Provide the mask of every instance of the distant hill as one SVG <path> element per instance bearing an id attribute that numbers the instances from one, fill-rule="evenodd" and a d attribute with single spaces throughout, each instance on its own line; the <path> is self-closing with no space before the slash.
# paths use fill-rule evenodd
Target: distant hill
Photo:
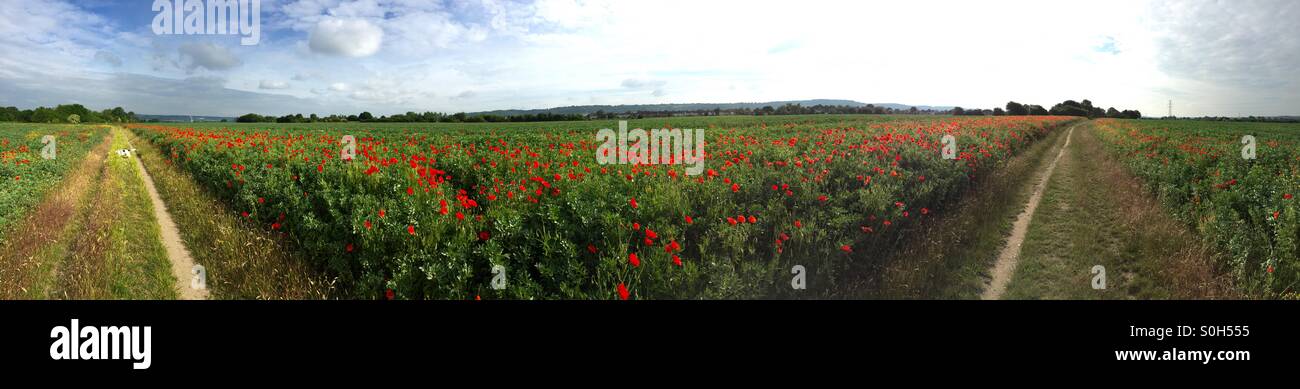
<path id="1" fill-rule="evenodd" d="M 225 120 L 228 122 L 235 122 L 235 117 L 205 116 L 175 115 L 150 115 L 136 114 L 137 118 L 142 121 L 148 121 L 155 120 L 159 122 L 218 122 Z"/>
<path id="2" fill-rule="evenodd" d="M 570 106 L 541 109 L 520 109 L 485 111 L 469 113 L 469 115 L 494 115 L 507 116 L 548 113 L 553 114 L 589 114 L 601 111 L 608 113 L 648 112 L 699 111 L 718 109 L 760 109 L 766 106 L 779 107 L 786 104 L 796 104 L 804 106 L 824 105 L 829 106 L 842 106 L 861 107 L 869 104 L 851 100 L 823 99 L 736 103 L 700 103 L 666 104 L 608 105 L 592 105 Z M 911 109 L 911 105 L 884 103 L 886 104 L 871 104 L 880 107 L 902 110 Z M 933 106 L 914 106 L 921 110 L 947 110 L 953 107 Z"/>

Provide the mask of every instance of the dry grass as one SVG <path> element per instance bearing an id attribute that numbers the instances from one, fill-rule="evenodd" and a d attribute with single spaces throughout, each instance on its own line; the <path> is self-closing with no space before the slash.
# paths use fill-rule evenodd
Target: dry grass
<path id="1" fill-rule="evenodd" d="M 60 262 L 58 286 L 54 293 L 55 297 L 67 299 L 102 299 L 107 298 L 108 273 L 105 265 L 105 254 L 112 243 L 111 230 L 112 221 L 117 219 L 121 211 L 121 198 L 111 189 L 115 186 L 113 174 L 106 164 L 101 164 L 96 185 L 93 191 L 86 195 L 77 218 L 72 221 L 80 225 L 68 246 L 68 256 Z M 92 154 L 88 158 L 103 158 L 104 154 Z"/>
<path id="2" fill-rule="evenodd" d="M 138 150 L 138 155 L 153 178 L 160 195 L 180 229 L 180 234 L 196 263 L 207 268 L 207 283 L 213 299 L 322 299 L 338 297 L 334 281 L 308 265 L 306 260 L 285 241 L 256 226 L 246 223 L 210 194 L 189 175 L 170 163 L 156 146 L 132 134 L 130 141 Z"/>
<path id="3" fill-rule="evenodd" d="M 1117 228 L 1137 234 L 1136 239 L 1146 242 L 1143 253 L 1154 261 L 1159 276 L 1173 292 L 1170 297 L 1188 299 L 1229 299 L 1244 297 L 1233 288 L 1230 274 L 1218 272 L 1214 264 L 1219 253 L 1202 243 L 1202 239 L 1193 231 L 1171 218 L 1171 214 L 1142 188 L 1142 182 L 1126 172 L 1122 166 L 1112 158 L 1103 158 L 1099 164 L 1099 171 L 1110 185 L 1120 207 L 1118 212 L 1120 224 Z M 1100 147 L 1094 135 L 1089 135 L 1090 147 Z"/>

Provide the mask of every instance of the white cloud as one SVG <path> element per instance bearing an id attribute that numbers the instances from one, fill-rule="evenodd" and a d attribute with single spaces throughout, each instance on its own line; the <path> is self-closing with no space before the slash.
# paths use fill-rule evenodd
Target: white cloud
<path id="1" fill-rule="evenodd" d="M 363 57 L 375 54 L 380 48 L 384 34 L 383 30 L 364 19 L 348 19 L 331 18 L 319 21 L 311 31 L 308 45 L 313 52 L 350 57 Z"/>
<path id="2" fill-rule="evenodd" d="M 72 94 L 49 92 L 87 80 L 106 80 L 121 72 L 156 79 L 220 73 L 220 82 L 204 81 L 203 86 L 263 96 L 293 96 L 293 107 L 318 106 L 382 114 L 427 110 L 451 112 L 596 103 L 714 102 L 841 98 L 866 102 L 993 107 L 1010 100 L 1047 105 L 1066 99 L 1088 98 L 1100 105 L 1160 112 L 1171 98 L 1181 114 L 1294 114 L 1299 105 L 1300 43 L 1300 2 L 1253 0 L 1225 5 L 1200 2 L 1104 0 L 1083 7 L 1066 2 L 1014 0 L 975 3 L 955 0 L 859 1 L 810 0 L 795 8 L 780 0 L 666 0 L 651 2 L 583 0 L 467 0 L 451 2 L 424 0 L 309 0 L 264 2 L 263 43 L 245 48 L 213 37 L 152 35 L 144 24 L 95 13 L 104 7 L 54 0 L 0 1 L 0 80 L 35 95 L 0 94 L 0 105 L 18 105 Z M 267 97 L 263 113 L 288 113 Z M 158 99 L 132 98 L 132 102 L 162 106 Z M 168 113 L 149 107 L 126 107 L 141 112 Z"/>
<path id="3" fill-rule="evenodd" d="M 224 47 L 210 43 L 204 42 L 202 43 L 192 43 L 182 44 L 178 49 L 182 59 L 183 66 L 190 70 L 194 70 L 198 68 L 202 68 L 210 70 L 227 70 L 240 65 L 241 61 L 229 50 Z"/>
<path id="4" fill-rule="evenodd" d="M 667 83 L 663 80 L 628 79 L 624 79 L 621 84 L 622 87 L 631 89 L 654 88 L 661 87 Z"/>
<path id="5" fill-rule="evenodd" d="M 270 90 L 278 90 L 287 89 L 290 87 L 288 83 L 283 81 L 267 80 L 261 80 L 259 83 L 259 89 Z"/>

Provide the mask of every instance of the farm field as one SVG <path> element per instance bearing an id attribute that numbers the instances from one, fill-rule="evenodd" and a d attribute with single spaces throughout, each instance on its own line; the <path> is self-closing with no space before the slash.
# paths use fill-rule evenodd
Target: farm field
<path id="1" fill-rule="evenodd" d="M 121 130 L 103 126 L 46 125 L 5 125 L 0 131 L 0 137 L 19 145 L 5 152 L 3 173 L 14 176 L 0 190 L 6 201 L 0 212 L 8 221 L 0 230 L 0 297 L 8 299 L 169 299 L 175 297 L 175 280 L 158 234 L 159 229 L 135 161 L 118 155 L 113 151 L 130 148 Z M 51 159 L 42 158 L 40 140 L 47 135 L 54 137 L 56 147 Z"/>
<path id="2" fill-rule="evenodd" d="M 1114 299 L 1292 297 L 1297 277 L 1297 125 L 1030 117 L 809 115 L 773 117 L 702 117 L 631 120 L 628 128 L 702 129 L 706 141 L 700 175 L 690 175 L 691 164 L 604 163 L 600 128 L 618 129 L 618 121 L 519 123 L 128 124 L 113 126 L 6 125 L 3 173 L 17 184 L 4 186 L 3 291 L 8 298 L 179 298 L 190 280 L 162 239 L 156 206 L 176 221 L 171 232 L 204 270 L 211 299 L 576 299 L 987 298 L 996 283 L 996 298 Z M 46 132 L 57 135 L 59 159 L 40 159 L 40 139 Z M 1089 288 L 1089 269 L 1097 264 L 1111 272 L 1110 288 Z M 1244 135 L 1255 136 L 1254 159 L 1242 158 Z M 953 159 L 944 158 L 944 135 L 952 135 Z M 146 194 L 146 178 L 157 187 L 157 201 Z M 119 149 L 133 149 L 132 158 L 115 158 Z"/>
<path id="3" fill-rule="evenodd" d="M 83 158 L 90 149 L 97 145 L 107 132 L 107 127 L 0 123 L 0 175 L 6 182 L 0 189 L 0 230 L 5 229 L 37 203 L 43 194 L 61 181 L 72 167 Z M 46 135 L 55 137 L 53 160 L 42 158 L 41 152 L 49 144 L 42 141 Z"/>
<path id="4" fill-rule="evenodd" d="M 819 115 L 772 118 L 748 117 L 685 118 L 633 120 L 628 127 L 704 129 L 707 141 L 704 174 L 687 176 L 684 165 L 599 165 L 597 129 L 618 127 L 614 121 L 491 124 L 193 125 L 180 126 L 128 125 L 135 134 L 157 147 L 165 162 L 189 174 L 247 228 L 269 233 L 332 280 L 332 296 L 375 299 L 572 298 L 590 299 L 824 297 L 850 278 L 849 265 L 867 262 L 909 241 L 908 233 L 946 211 L 972 184 L 1030 145 L 1074 120 L 1066 117 L 902 117 Z M 941 157 L 943 135 L 954 135 L 955 159 Z M 355 160 L 343 159 L 344 136 L 355 137 Z M 791 287 L 793 268 L 807 273 L 805 290 Z M 211 246 L 205 242 L 189 242 L 190 247 Z M 211 282 L 220 284 L 221 274 L 213 273 Z"/>
<path id="5" fill-rule="evenodd" d="M 1300 208 L 1295 197 L 1300 193 L 1300 125 L 1292 124 L 1099 120 L 1097 134 L 1130 172 L 1145 182 L 1145 188 L 1169 210 L 1172 217 L 1197 231 L 1204 240 L 1222 252 L 1219 265 L 1235 279 L 1239 288 L 1260 295 L 1294 296 L 1300 279 Z"/>

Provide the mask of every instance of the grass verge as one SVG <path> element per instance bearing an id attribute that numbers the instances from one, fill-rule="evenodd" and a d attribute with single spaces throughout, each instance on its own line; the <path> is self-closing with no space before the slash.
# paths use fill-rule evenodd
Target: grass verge
<path id="1" fill-rule="evenodd" d="M 207 285 L 213 299 L 317 299 L 337 297 L 333 281 L 307 265 L 307 261 L 283 239 L 242 220 L 185 173 L 172 164 L 168 156 L 161 155 L 157 147 L 133 134 L 129 134 L 131 144 L 138 150 L 137 154 L 154 180 L 155 186 L 179 228 L 180 234 L 196 263 L 207 268 Z"/>

